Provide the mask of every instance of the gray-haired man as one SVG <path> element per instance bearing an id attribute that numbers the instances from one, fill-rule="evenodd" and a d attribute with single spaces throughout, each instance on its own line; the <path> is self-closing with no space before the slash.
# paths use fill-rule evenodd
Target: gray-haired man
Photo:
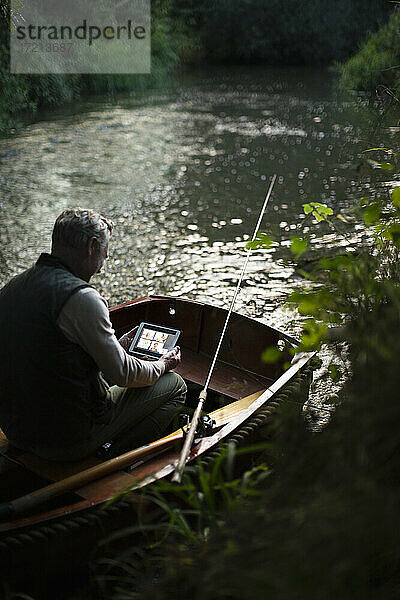
<path id="1" fill-rule="evenodd" d="M 89 282 L 92 276 L 100 271 L 108 252 L 108 246 L 113 227 L 113 222 L 90 210 L 77 208 L 64 211 L 57 219 L 53 229 L 51 254 L 43 253 L 34 266 L 11 280 L 0 292 L 0 425 L 10 442 L 22 449 L 33 452 L 44 458 L 54 460 L 76 460 L 92 454 L 105 442 L 117 439 L 116 450 L 123 451 L 161 436 L 185 401 L 186 385 L 180 376 L 169 371 L 180 363 L 180 350 L 176 349 L 158 360 L 151 362 L 137 359 L 126 352 L 134 330 L 117 340 L 109 318 L 107 303 Z M 109 386 L 102 374 L 115 385 Z"/>

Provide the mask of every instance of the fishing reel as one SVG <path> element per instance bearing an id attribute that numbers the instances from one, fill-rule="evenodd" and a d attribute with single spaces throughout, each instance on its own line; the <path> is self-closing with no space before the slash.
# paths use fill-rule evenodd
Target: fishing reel
<path id="1" fill-rule="evenodd" d="M 209 415 L 202 415 L 199 419 L 194 438 L 194 443 L 196 444 L 203 438 L 208 437 L 212 435 L 214 426 L 216 425 L 216 421 L 212 419 Z M 180 414 L 180 427 L 183 433 L 183 442 L 186 437 L 190 427 L 190 416 L 187 414 Z"/>

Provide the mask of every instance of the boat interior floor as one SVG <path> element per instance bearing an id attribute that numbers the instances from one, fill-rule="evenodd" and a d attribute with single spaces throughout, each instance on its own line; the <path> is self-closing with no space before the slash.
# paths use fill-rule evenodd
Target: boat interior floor
<path id="1" fill-rule="evenodd" d="M 209 385 L 209 389 L 219 393 L 233 400 L 239 399 L 256 392 L 261 389 L 265 389 L 270 386 L 273 380 L 269 378 L 230 364 L 217 360 Z M 184 359 L 180 365 L 175 370 L 187 381 L 204 386 L 212 360 L 211 357 L 200 352 L 195 352 L 183 347 L 182 352 Z"/>

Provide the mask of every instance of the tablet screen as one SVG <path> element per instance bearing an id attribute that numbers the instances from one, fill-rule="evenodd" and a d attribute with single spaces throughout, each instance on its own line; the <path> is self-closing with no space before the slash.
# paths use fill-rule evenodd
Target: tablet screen
<path id="1" fill-rule="evenodd" d="M 141 323 L 129 348 L 130 353 L 138 355 L 142 354 L 149 356 L 160 357 L 162 356 L 174 348 L 181 332 L 175 329 L 148 323 Z"/>

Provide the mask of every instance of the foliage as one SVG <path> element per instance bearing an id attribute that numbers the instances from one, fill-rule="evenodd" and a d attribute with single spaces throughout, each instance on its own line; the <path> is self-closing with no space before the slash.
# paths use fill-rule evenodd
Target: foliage
<path id="1" fill-rule="evenodd" d="M 308 218 L 318 223 L 325 222 L 339 237 L 343 237 L 347 245 L 347 251 L 343 254 L 322 257 L 313 263 L 312 271 L 298 270 L 310 283 L 309 287 L 291 294 L 288 302 L 296 307 L 301 315 L 305 317 L 302 339 L 297 351 L 307 351 L 318 350 L 332 335 L 330 327 L 354 322 L 364 314 L 372 315 L 379 314 L 383 306 L 392 301 L 396 296 L 400 281 L 400 187 L 396 186 L 391 191 L 363 197 L 350 209 L 335 216 L 331 207 L 319 202 L 310 202 L 303 205 L 304 215 L 303 226 L 308 226 Z M 365 248 L 356 248 L 341 227 L 343 222 L 352 227 L 358 222 L 365 225 L 369 232 L 369 242 Z M 396 156 L 393 151 L 385 148 L 372 148 L 364 152 L 365 163 L 371 167 L 387 171 L 395 169 L 393 162 L 369 159 L 370 152 L 387 154 L 396 162 Z M 297 260 L 311 249 L 307 236 L 296 236 L 291 238 L 291 252 Z M 254 241 L 246 243 L 248 249 L 268 249 L 273 240 L 268 234 L 259 232 Z M 267 362 L 279 361 L 280 353 L 269 347 L 262 358 Z M 340 334 L 344 338 L 346 334 L 344 329 Z"/>
<path id="2" fill-rule="evenodd" d="M 142 573 L 149 574 L 150 579 L 154 579 L 154 568 L 159 569 L 164 560 L 164 554 L 172 546 L 191 544 L 192 549 L 201 547 L 207 540 L 211 529 L 218 529 L 239 504 L 248 498 L 260 496 L 259 486 L 270 474 L 268 467 L 262 463 L 251 468 L 239 476 L 236 475 L 236 465 L 240 457 L 262 452 L 267 448 L 266 444 L 236 450 L 231 443 L 221 453 L 210 468 L 205 469 L 199 461 L 197 468 L 189 467 L 184 472 L 182 484 L 178 486 L 165 480 L 158 481 L 142 494 L 142 502 L 138 525 L 121 531 L 106 540 L 107 546 L 123 539 L 130 539 L 129 549 L 116 559 L 103 556 L 96 567 L 100 574 L 96 577 L 97 584 L 106 598 L 114 591 L 120 600 L 124 598 L 140 598 L 143 584 L 146 580 Z M 192 564 L 189 554 L 183 561 L 187 564 Z M 136 536 L 140 536 L 140 546 L 136 544 Z M 138 587 L 132 590 L 133 582 Z"/>
<path id="3" fill-rule="evenodd" d="M 58 106 L 89 93 L 104 93 L 111 94 L 122 91 L 139 90 L 163 83 L 171 69 L 180 61 L 184 61 L 198 51 L 198 40 L 187 36 L 184 24 L 177 17 L 174 21 L 171 16 L 172 0 L 160 0 L 152 2 L 152 66 L 150 75 L 133 74 L 95 75 L 70 75 L 56 74 L 40 75 L 10 74 L 9 69 L 9 0 L 4 0 L 0 5 L 0 134 L 5 133 L 18 125 L 21 114 L 31 115 L 41 107 Z"/>
<path id="4" fill-rule="evenodd" d="M 397 296 L 399 286 L 400 230 L 400 187 L 395 187 L 386 198 L 376 197 L 364 197 L 349 211 L 354 223 L 354 217 L 363 222 L 370 231 L 370 241 L 369 246 L 356 252 L 354 247 L 350 247 L 348 253 L 330 258 L 321 258 L 308 276 L 314 285 L 311 290 L 294 293 L 289 300 L 298 306 L 300 313 L 311 318 L 307 325 L 315 334 L 311 344 L 309 331 L 301 346 L 304 349 L 318 348 L 329 332 L 328 326 L 355 322 L 363 315 L 379 315 L 382 309 Z M 325 218 L 333 225 L 330 216 L 331 209 L 325 208 Z M 310 205 L 304 205 L 305 214 L 315 214 L 315 210 L 310 213 Z M 320 217 L 323 210 L 320 204 L 317 208 Z M 346 215 L 340 214 L 341 220 L 346 221 Z M 387 163 L 383 163 L 381 168 L 387 168 Z M 318 330 L 320 335 L 315 335 Z"/>
<path id="5" fill-rule="evenodd" d="M 400 52 L 399 34 L 400 26 L 400 13 L 397 8 L 388 22 L 376 33 L 371 35 L 361 47 L 358 53 L 352 57 L 340 67 L 341 73 L 341 83 L 343 87 L 355 90 L 374 91 L 382 86 L 396 90 L 400 90 L 400 78 L 399 74 Z"/>
<path id="6" fill-rule="evenodd" d="M 125 563 L 125 579 L 120 578 L 112 591 L 104 589 L 104 596 L 115 600 L 156 598 L 161 600 L 170 598 L 200 600 L 207 599 L 282 600 L 302 598 L 319 599 L 327 596 L 345 599 L 370 598 L 381 600 L 397 597 L 400 589 L 398 540 L 400 489 L 398 485 L 400 458 L 398 439 L 400 372 L 395 366 L 400 350 L 399 310 L 395 303 L 381 305 L 380 319 L 368 313 L 351 325 L 351 356 L 353 376 L 345 391 L 348 401 L 342 406 L 324 432 L 318 435 L 309 434 L 300 423 L 296 409 L 289 404 L 276 423 L 277 438 L 273 445 L 275 468 L 268 478 L 258 483 L 256 499 L 246 498 L 227 514 L 220 512 L 202 541 L 184 532 L 188 522 L 179 525 L 179 536 L 172 536 L 154 561 L 137 551 L 134 578 L 128 576 Z"/>
<path id="7" fill-rule="evenodd" d="M 363 0 L 329 0 L 323 3 L 316 0 L 306 0 L 300 4 L 295 0 L 272 0 L 267 3 L 263 0 L 179 0 L 153 0 L 152 5 L 152 69 L 150 75 L 14 75 L 9 73 L 9 0 L 1 0 L 0 5 L 0 133 L 5 133 L 17 125 L 19 117 L 24 110 L 30 117 L 41 106 L 57 106 L 88 93 L 112 93 L 142 89 L 164 82 L 168 73 L 178 64 L 205 62 L 266 62 L 270 64 L 312 64 L 327 63 L 344 58 L 351 52 L 364 33 L 374 29 L 389 14 L 386 0 L 375 0 L 371 5 Z M 385 65 L 393 64 L 387 59 Z"/>
<path id="8" fill-rule="evenodd" d="M 175 0 L 176 12 L 186 18 L 193 28 L 198 28 L 202 31 L 207 62 L 266 62 L 270 64 L 324 64 L 343 59 L 351 53 L 365 34 L 374 29 L 386 18 L 391 7 L 385 1 L 377 0 L 371 3 L 363 0 L 327 0 L 323 2 L 316 0 L 304 0 L 300 3 L 296 0 L 268 0 L 218 0 L 202 0 L 198 2 L 183 0 Z"/>
<path id="9" fill-rule="evenodd" d="M 320 258 L 310 276 L 311 290 L 291 297 L 307 318 L 302 339 L 303 349 L 318 348 L 323 339 L 329 341 L 330 324 L 337 325 L 331 344 L 334 351 L 337 339 L 345 341 L 349 350 L 350 372 L 340 399 L 347 398 L 322 434 L 313 435 L 303 427 L 295 405 L 290 403 L 282 410 L 276 425 L 276 439 L 268 448 L 270 470 L 255 471 L 257 486 L 244 494 L 238 494 L 238 479 L 231 485 L 229 476 L 225 482 L 201 471 L 199 482 L 176 492 L 187 508 L 177 510 L 169 495 L 174 490 L 165 482 L 155 494 L 155 500 L 169 518 L 164 530 L 171 534 L 165 547 L 160 547 L 156 562 L 149 563 L 145 556 L 141 555 L 142 574 L 136 569 L 134 582 L 128 577 L 111 596 L 117 600 L 132 598 L 171 598 L 183 599 L 204 600 L 241 598 L 250 600 L 334 597 L 348 599 L 372 597 L 376 600 L 398 597 L 400 590 L 400 555 L 398 541 L 400 489 L 398 485 L 400 455 L 397 429 L 400 416 L 400 372 L 397 366 L 400 349 L 400 186 L 388 193 L 378 193 L 362 199 L 339 220 L 328 206 L 314 201 L 303 206 L 307 219 L 317 219 L 331 227 L 340 227 L 344 223 L 363 222 L 370 233 L 369 243 L 365 251 L 357 251 L 352 244 L 343 255 Z M 333 380 L 339 376 L 338 361 L 333 359 L 329 369 Z M 257 236 L 257 249 L 270 242 L 265 233 Z M 297 239 L 292 242 L 293 255 L 304 250 Z"/>
<path id="10" fill-rule="evenodd" d="M 262 248 L 269 248 L 273 241 L 273 239 L 269 234 L 262 232 L 257 232 L 257 234 L 254 240 L 249 242 L 246 244 L 246 248 L 252 250 Z"/>
<path id="11" fill-rule="evenodd" d="M 114 93 L 118 92 L 145 89 L 151 86 L 164 83 L 167 75 L 177 64 L 191 61 L 193 57 L 199 55 L 199 41 L 196 35 L 189 35 L 183 20 L 173 12 L 174 6 L 173 0 L 157 0 L 152 2 L 151 61 L 151 74 L 141 75 L 132 74 L 110 75 L 87 75 L 82 78 L 82 90 L 86 93 Z"/>

